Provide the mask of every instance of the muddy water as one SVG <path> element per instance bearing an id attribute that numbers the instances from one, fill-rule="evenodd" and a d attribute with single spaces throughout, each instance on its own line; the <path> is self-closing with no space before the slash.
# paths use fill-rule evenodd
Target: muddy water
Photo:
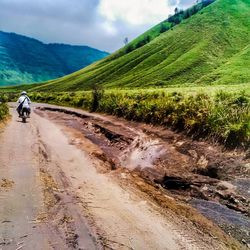
<path id="1" fill-rule="evenodd" d="M 246 179 L 240 178 L 242 179 L 238 179 L 233 182 L 233 183 L 241 194 L 245 196 L 245 197 L 250 199 L 250 179 Z"/>
<path id="2" fill-rule="evenodd" d="M 231 209 L 227 208 L 227 207 L 215 202 L 202 200 L 198 199 L 192 199 L 191 204 L 196 208 L 204 215 L 208 218 L 215 222 L 217 224 L 234 237 L 240 240 L 244 243 L 249 245 L 250 247 L 250 221 L 249 217 L 245 216 L 242 214 Z"/>
<path id="3" fill-rule="evenodd" d="M 120 154 L 121 167 L 122 166 L 123 166 L 130 169 L 140 168 L 142 170 L 145 168 L 153 168 L 154 166 L 155 161 L 161 157 L 166 151 L 166 150 L 159 140 L 149 138 L 142 133 L 139 133 L 139 134 L 134 140 L 130 146 Z"/>
<path id="4" fill-rule="evenodd" d="M 241 213 L 231 209 L 218 203 L 210 201 L 195 199 L 191 200 L 191 204 L 201 212 L 205 216 L 213 221 L 217 224 L 223 229 L 231 235 L 246 245 L 250 248 L 250 218 L 247 216 Z M 250 179 L 244 178 L 240 178 L 232 181 L 232 186 L 233 184 L 237 193 L 248 199 L 250 198 Z"/>

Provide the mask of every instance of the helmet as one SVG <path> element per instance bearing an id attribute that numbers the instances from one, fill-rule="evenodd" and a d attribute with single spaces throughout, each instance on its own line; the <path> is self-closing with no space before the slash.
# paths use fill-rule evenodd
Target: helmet
<path id="1" fill-rule="evenodd" d="M 27 92 L 26 91 L 22 91 L 21 94 L 22 95 L 27 95 Z"/>

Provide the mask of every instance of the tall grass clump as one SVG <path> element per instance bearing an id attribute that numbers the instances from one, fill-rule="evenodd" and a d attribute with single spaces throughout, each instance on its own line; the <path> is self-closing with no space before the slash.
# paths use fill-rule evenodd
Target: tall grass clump
<path id="1" fill-rule="evenodd" d="M 208 121 L 209 126 L 213 128 L 212 132 L 216 135 L 222 135 L 226 146 L 232 147 L 236 147 L 239 142 L 245 143 L 245 146 L 249 147 L 250 133 L 250 97 L 243 91 L 239 92 L 241 93 L 235 94 L 222 92 L 218 92 L 215 97 L 214 105 L 210 115 Z"/>
<path id="2" fill-rule="evenodd" d="M 98 109 L 98 108 L 100 104 L 100 101 L 102 97 L 104 92 L 102 88 L 101 87 L 101 86 L 95 84 L 93 85 L 92 94 L 92 101 L 91 110 L 89 111 L 94 112 Z"/>
<path id="3" fill-rule="evenodd" d="M 73 92 L 31 93 L 30 96 L 33 101 L 50 103 L 81 108 L 91 111 L 101 112 L 125 118 L 129 120 L 138 121 L 167 127 L 179 132 L 183 132 L 193 138 L 206 138 L 223 144 L 227 147 L 233 148 L 238 146 L 249 147 L 250 135 L 250 95 L 243 91 L 239 92 L 228 92 L 222 91 L 210 93 L 200 92 L 190 92 L 186 93 L 177 91 L 169 92 L 162 90 L 153 90 L 149 91 L 143 90 L 113 90 L 105 91 L 95 88 L 91 91 Z"/>
<path id="4" fill-rule="evenodd" d="M 0 121 L 4 120 L 8 115 L 9 113 L 9 109 L 7 103 L 6 105 L 7 98 L 8 97 L 4 95 L 0 95 Z"/>
<path id="5" fill-rule="evenodd" d="M 107 113 L 122 117 L 131 120 L 166 126 L 178 131 L 182 131 L 193 138 L 208 138 L 222 143 L 229 147 L 236 147 L 238 146 L 249 147 L 250 133 L 250 97 L 244 92 L 234 94 L 232 93 L 220 92 L 212 96 L 204 93 L 186 94 L 175 92 L 168 94 L 162 92 L 156 91 L 148 93 L 144 92 L 110 93 L 105 94 L 100 103 L 98 111 Z"/>

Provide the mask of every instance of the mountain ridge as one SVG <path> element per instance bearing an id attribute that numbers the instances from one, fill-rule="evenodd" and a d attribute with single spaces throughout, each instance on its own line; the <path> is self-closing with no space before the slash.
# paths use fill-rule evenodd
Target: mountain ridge
<path id="1" fill-rule="evenodd" d="M 109 54 L 106 52 L 95 49 L 88 46 L 61 44 L 63 43 L 44 43 L 36 39 L 22 35 L 17 34 L 13 32 L 8 32 L 0 31 L 0 59 L 1 63 L 0 68 L 0 86 L 12 85 L 42 81 L 48 80 L 60 77 L 78 70 L 94 62 L 103 58 Z"/>

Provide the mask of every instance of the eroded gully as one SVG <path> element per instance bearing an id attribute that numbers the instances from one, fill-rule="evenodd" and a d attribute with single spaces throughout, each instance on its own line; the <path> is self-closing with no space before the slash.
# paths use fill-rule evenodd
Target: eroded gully
<path id="1" fill-rule="evenodd" d="M 136 132 L 125 126 L 122 132 L 128 135 L 120 138 L 119 127 L 110 134 L 108 127 L 109 121 L 106 121 L 105 131 L 100 131 L 104 128 L 97 123 L 94 127 L 86 120 L 88 127 L 81 127 L 85 132 L 76 128 L 79 124 L 72 122 L 72 118 L 56 112 L 57 119 L 46 111 L 37 109 L 27 124 L 20 123 L 13 109 L 12 118 L 0 136 L 0 179 L 1 183 L 0 194 L 0 248 L 5 249 L 167 249 L 212 249 L 226 249 L 228 238 L 220 231 L 221 239 L 203 231 L 192 223 L 151 199 L 143 190 L 132 183 L 133 178 L 140 187 L 148 185 L 141 176 L 133 172 L 139 166 L 147 164 L 145 174 L 149 176 L 161 174 L 160 168 L 150 175 L 155 160 L 159 160 L 164 151 L 163 147 L 154 147 L 154 154 L 160 154 L 155 158 L 135 157 L 135 151 L 131 152 L 128 146 L 137 143 L 134 139 Z M 112 144 L 109 140 L 105 142 L 110 135 L 116 145 L 111 152 L 108 143 Z M 92 136 L 96 129 L 106 135 L 102 143 L 102 136 Z M 128 168 L 125 172 L 117 166 L 128 164 Z M 189 161 L 183 155 L 182 160 Z M 146 151 L 146 156 L 153 153 Z M 67 122 L 74 124 L 68 127 Z M 123 152 L 120 157 L 112 157 L 118 155 Z M 172 199 L 165 194 L 166 199 Z M 136 163 L 134 159 L 141 160 Z"/>

